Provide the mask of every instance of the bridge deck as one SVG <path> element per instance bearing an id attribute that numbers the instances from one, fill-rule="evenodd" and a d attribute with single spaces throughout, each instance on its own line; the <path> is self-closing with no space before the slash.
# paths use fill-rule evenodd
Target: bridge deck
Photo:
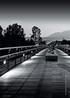
<path id="1" fill-rule="evenodd" d="M 24 62 L 17 67 L 8 72 L 2 76 L 0 78 L 0 96 L 2 96 L 2 98 L 11 98 L 15 97 L 16 98 L 60 98 L 64 97 L 62 98 L 67 98 L 66 96 L 68 95 L 69 98 L 70 88 L 70 74 L 69 70 L 65 69 L 60 66 L 59 65 L 57 61 L 53 62 L 55 61 L 47 61 L 46 58 L 46 53 L 48 53 L 48 49 L 46 49 L 42 51 L 37 54 L 30 59 Z"/>

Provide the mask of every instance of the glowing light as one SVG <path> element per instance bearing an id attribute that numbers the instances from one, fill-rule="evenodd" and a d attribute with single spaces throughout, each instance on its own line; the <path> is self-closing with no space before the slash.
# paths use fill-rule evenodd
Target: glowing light
<path id="1" fill-rule="evenodd" d="M 3 64 L 6 64 L 6 60 L 5 61 L 4 59 Z"/>
<path id="2" fill-rule="evenodd" d="M 33 53 L 33 51 L 30 52 Z"/>
<path id="3" fill-rule="evenodd" d="M 25 56 L 25 54 L 22 55 Z"/>

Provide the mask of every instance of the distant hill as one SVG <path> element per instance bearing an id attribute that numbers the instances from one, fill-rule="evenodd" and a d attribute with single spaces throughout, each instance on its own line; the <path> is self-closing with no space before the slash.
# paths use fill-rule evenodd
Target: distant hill
<path id="1" fill-rule="evenodd" d="M 69 40 L 70 40 L 70 30 L 62 32 L 57 32 L 52 34 L 48 37 L 43 38 L 43 39 L 51 41 L 57 40 L 60 41 L 64 39 Z"/>

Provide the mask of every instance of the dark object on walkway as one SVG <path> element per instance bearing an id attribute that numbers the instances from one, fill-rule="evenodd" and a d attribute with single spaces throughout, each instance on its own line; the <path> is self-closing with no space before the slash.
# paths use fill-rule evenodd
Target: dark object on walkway
<path id="1" fill-rule="evenodd" d="M 46 56 L 46 61 L 58 61 L 58 56 L 53 54 L 50 54 Z"/>

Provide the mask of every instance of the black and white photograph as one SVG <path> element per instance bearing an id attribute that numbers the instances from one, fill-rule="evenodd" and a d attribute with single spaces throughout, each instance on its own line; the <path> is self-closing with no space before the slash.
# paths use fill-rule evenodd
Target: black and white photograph
<path id="1" fill-rule="evenodd" d="M 0 98 L 70 98 L 70 3 L 66 0 L 57 1 L 51 0 L 0 0 Z"/>

